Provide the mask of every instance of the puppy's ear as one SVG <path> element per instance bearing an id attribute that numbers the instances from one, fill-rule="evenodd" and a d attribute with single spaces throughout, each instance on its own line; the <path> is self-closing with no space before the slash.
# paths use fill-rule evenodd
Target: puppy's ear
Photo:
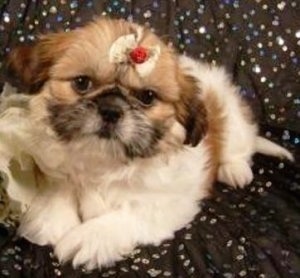
<path id="1" fill-rule="evenodd" d="M 66 44 L 67 35 L 63 33 L 58 33 L 41 37 L 38 41 L 29 45 L 18 46 L 10 52 L 6 60 L 4 71 L 5 71 L 6 80 L 15 85 L 25 93 L 33 94 L 38 92 L 49 77 L 49 70 L 59 56 Z"/>
<path id="2" fill-rule="evenodd" d="M 178 75 L 178 79 L 181 89 L 181 97 L 176 105 L 177 117 L 178 121 L 185 127 L 186 131 L 186 138 L 184 143 L 190 145 L 194 147 L 199 143 L 206 133 L 208 126 L 206 109 L 201 99 L 201 93 L 196 81 L 193 77 L 185 75 L 181 73 Z"/>
<path id="3" fill-rule="evenodd" d="M 39 63 L 38 51 L 36 49 L 36 43 L 31 45 L 27 45 L 19 46 L 14 49 L 10 52 L 6 61 L 5 68 L 5 76 L 8 81 L 19 88 L 21 90 L 27 93 L 35 93 L 39 88 L 44 78 L 40 78 L 46 75 L 45 70 L 46 69 L 42 69 Z"/>

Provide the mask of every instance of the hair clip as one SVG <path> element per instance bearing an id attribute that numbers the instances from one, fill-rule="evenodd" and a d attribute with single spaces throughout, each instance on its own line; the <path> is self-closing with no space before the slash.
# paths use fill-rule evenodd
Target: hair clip
<path id="1" fill-rule="evenodd" d="M 126 65 L 131 64 L 136 70 L 140 76 L 144 76 L 149 75 L 154 68 L 157 60 L 160 53 L 160 47 L 158 46 L 147 48 L 140 45 L 139 46 L 139 42 L 142 36 L 142 30 L 137 30 L 137 35 L 133 34 L 125 35 L 120 37 L 114 42 L 110 48 L 109 53 L 109 62 L 119 64 L 121 65 L 126 64 Z"/>

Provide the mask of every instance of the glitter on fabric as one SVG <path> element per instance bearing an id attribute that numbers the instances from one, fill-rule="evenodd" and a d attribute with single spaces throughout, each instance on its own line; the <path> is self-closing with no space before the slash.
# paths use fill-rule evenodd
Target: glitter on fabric
<path id="1" fill-rule="evenodd" d="M 261 134 L 288 147 L 299 157 L 300 131 L 300 59 L 299 55 L 300 37 L 299 1 L 225 0 L 212 1 L 196 0 L 179 1 L 137 0 L 82 1 L 76 0 L 31 0 L 27 1 L 21 0 L 8 1 L 2 0 L 0 4 L 0 84 L 4 81 L 2 65 L 6 55 L 16 44 L 32 42 L 37 38 L 38 34 L 60 30 L 69 31 L 89 21 L 96 15 L 118 17 L 141 23 L 154 30 L 182 53 L 188 53 L 196 58 L 219 65 L 224 65 L 232 76 L 235 83 L 239 85 L 241 95 L 250 103 L 261 126 Z M 176 233 L 176 238 L 165 242 L 158 246 L 139 247 L 128 257 L 114 266 L 91 272 L 83 268 L 74 270 L 70 264 L 62 266 L 57 261 L 50 247 L 41 247 L 31 244 L 25 240 L 15 238 L 16 219 L 5 210 L 8 200 L 0 185 L 0 277 L 196 277 L 223 277 L 227 278 L 244 277 L 300 277 L 300 219 L 299 212 L 300 180 L 300 165 L 261 156 L 255 156 L 254 161 L 255 181 L 244 190 L 234 190 L 220 184 L 216 185 L 214 197 L 202 203 L 202 210 L 192 223 Z"/>

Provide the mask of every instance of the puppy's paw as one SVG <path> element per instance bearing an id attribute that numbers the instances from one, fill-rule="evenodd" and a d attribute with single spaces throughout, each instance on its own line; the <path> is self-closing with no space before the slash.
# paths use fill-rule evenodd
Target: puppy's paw
<path id="1" fill-rule="evenodd" d="M 235 161 L 227 162 L 220 165 L 218 171 L 218 181 L 225 183 L 235 188 L 239 187 L 242 188 L 247 185 L 251 183 L 253 179 L 253 173 L 250 166 L 248 162 L 243 160 L 237 160 Z"/>
<path id="2" fill-rule="evenodd" d="M 91 220 L 77 227 L 65 235 L 58 243 L 55 248 L 55 253 L 61 263 L 64 263 L 71 260 L 74 268 L 81 266 L 85 266 L 86 269 L 91 270 L 95 268 L 99 268 L 112 265 L 117 261 L 121 260 L 125 254 L 129 254 L 134 248 L 133 243 L 126 237 L 122 236 L 121 231 L 114 231 L 113 229 L 109 229 L 104 225 L 98 225 L 95 220 Z"/>
<path id="3" fill-rule="evenodd" d="M 81 223 L 76 213 L 65 211 L 63 209 L 55 212 L 47 209 L 39 211 L 34 208 L 30 208 L 28 212 L 25 213 L 24 217 L 22 217 L 20 225 L 18 229 L 18 235 L 25 238 L 31 242 L 40 245 L 52 245 L 56 244 L 61 237 L 68 231 Z"/>

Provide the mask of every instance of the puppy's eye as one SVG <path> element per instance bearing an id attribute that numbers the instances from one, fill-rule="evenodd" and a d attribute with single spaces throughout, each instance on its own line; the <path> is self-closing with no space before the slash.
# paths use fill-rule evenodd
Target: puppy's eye
<path id="1" fill-rule="evenodd" d="M 77 76 L 79 77 L 75 77 L 71 82 L 71 84 L 74 90 L 78 93 L 82 94 L 86 93 L 91 89 L 93 84 L 92 83 L 91 79 L 87 76 Z"/>
<path id="2" fill-rule="evenodd" d="M 144 105 L 146 106 L 150 106 L 154 103 L 157 98 L 157 97 L 156 93 L 152 90 L 142 90 L 135 93 L 135 97 Z"/>

